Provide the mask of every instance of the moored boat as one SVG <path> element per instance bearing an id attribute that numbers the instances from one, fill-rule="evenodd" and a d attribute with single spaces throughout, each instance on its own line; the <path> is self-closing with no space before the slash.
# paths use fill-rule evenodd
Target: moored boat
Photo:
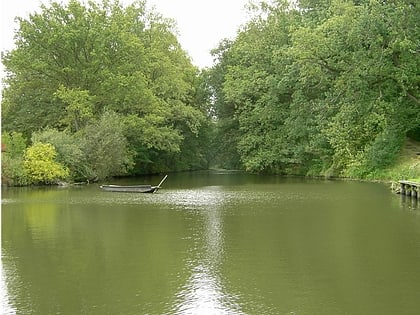
<path id="1" fill-rule="evenodd" d="M 105 191 L 114 192 L 121 192 L 142 193 L 154 193 L 158 191 L 161 187 L 161 186 L 168 176 L 169 175 L 165 175 L 165 176 L 157 186 L 149 185 L 102 185 L 99 187 Z"/>

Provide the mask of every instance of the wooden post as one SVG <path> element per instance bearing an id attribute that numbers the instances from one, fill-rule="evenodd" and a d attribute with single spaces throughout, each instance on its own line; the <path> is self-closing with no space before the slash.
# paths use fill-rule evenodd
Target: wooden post
<path id="1" fill-rule="evenodd" d="M 400 185 L 401 190 L 401 194 L 404 195 L 406 194 L 405 185 L 405 184 L 401 182 Z"/>
<path id="2" fill-rule="evenodd" d="M 420 183 L 402 180 L 403 181 L 399 181 L 400 185 L 400 192 L 402 195 L 411 196 L 413 200 L 414 199 L 420 199 Z"/>
<path id="3" fill-rule="evenodd" d="M 165 175 L 164 177 L 158 185 L 157 187 L 160 188 L 161 186 L 168 176 L 169 175 Z"/>

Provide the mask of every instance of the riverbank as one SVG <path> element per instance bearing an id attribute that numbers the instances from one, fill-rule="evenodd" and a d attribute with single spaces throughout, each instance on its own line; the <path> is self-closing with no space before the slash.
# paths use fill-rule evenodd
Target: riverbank
<path id="1" fill-rule="evenodd" d="M 399 156 L 395 164 L 389 167 L 382 170 L 378 170 L 373 173 L 368 175 L 366 179 L 371 180 L 376 180 L 396 182 L 400 180 L 407 180 L 415 182 L 420 182 L 420 141 L 416 141 L 412 139 L 407 139 L 402 148 Z"/>
<path id="2" fill-rule="evenodd" d="M 317 176 L 307 176 L 310 177 L 327 177 L 333 179 L 354 180 L 358 180 L 376 182 L 383 182 L 390 183 L 392 190 L 396 191 L 399 186 L 399 180 L 406 180 L 420 183 L 420 141 L 416 141 L 412 139 L 407 139 L 404 144 L 396 161 L 393 165 L 385 169 L 375 170 L 371 173 L 362 177 L 347 177 L 335 176 L 331 177 L 319 175 Z M 24 179 L 25 175 L 23 171 L 15 172 L 21 176 L 18 178 L 9 178 L 6 176 L 8 172 L 2 172 L 2 186 L 26 186 L 31 185 Z M 58 180 L 50 185 L 75 185 L 86 184 L 84 183 L 74 183 L 70 181 L 62 180 Z M 235 170 L 229 170 L 229 172 L 235 172 Z M 289 176 L 298 176 L 296 175 L 290 174 Z M 2 171 L 4 166 L 3 162 Z"/>

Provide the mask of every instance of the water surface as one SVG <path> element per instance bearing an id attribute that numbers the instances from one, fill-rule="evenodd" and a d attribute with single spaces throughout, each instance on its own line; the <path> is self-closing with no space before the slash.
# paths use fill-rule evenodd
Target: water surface
<path id="1" fill-rule="evenodd" d="M 0 287 L 2 308 L 6 314 L 293 314 L 417 314 L 420 309 L 420 211 L 417 202 L 392 194 L 386 185 L 356 182 L 289 179 L 273 176 L 256 176 L 237 173 L 202 172 L 194 173 L 170 174 L 162 189 L 156 194 L 111 193 L 101 191 L 98 185 L 60 188 L 16 188 L 2 190 L 2 262 Z M 159 183 L 159 176 L 115 181 L 116 184 Z"/>

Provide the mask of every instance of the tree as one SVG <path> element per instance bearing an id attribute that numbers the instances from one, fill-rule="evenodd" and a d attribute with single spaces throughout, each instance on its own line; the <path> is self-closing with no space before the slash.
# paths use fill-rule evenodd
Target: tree
<path id="1" fill-rule="evenodd" d="M 351 175 L 353 168 L 360 169 L 372 164 L 375 158 L 370 147 L 376 147 L 376 141 L 382 142 L 391 132 L 401 137 L 396 143 L 401 143 L 408 131 L 417 126 L 420 122 L 418 96 L 419 78 L 414 73 L 420 62 L 418 53 L 413 49 L 419 41 L 416 23 L 412 23 L 417 10 L 403 1 L 387 2 L 373 1 L 367 2 L 361 1 L 359 5 L 343 1 L 332 1 L 329 10 L 329 16 L 315 27 L 311 24 L 298 30 L 294 36 L 294 54 L 299 66 L 301 81 L 319 82 L 317 89 L 319 94 L 324 95 L 322 101 L 329 123 L 323 128 L 325 136 L 333 150 L 333 168 L 345 175 Z M 390 145 L 389 155 L 395 157 L 394 145 Z M 382 156 L 382 160 L 391 162 L 392 158 Z M 322 91 L 318 88 L 326 84 L 327 90 Z"/>
<path id="2" fill-rule="evenodd" d="M 66 130 L 72 133 L 83 133 L 85 128 L 90 129 L 108 110 L 117 113 L 126 123 L 124 134 L 129 142 L 130 149 L 136 152 L 137 162 L 145 161 L 156 152 L 177 153 L 185 146 L 184 139 L 197 135 L 201 125 L 205 120 L 200 103 L 196 103 L 198 70 L 191 64 L 190 59 L 177 41 L 174 22 L 146 8 L 146 1 L 136 1 L 124 8 L 117 0 L 112 2 L 105 0 L 100 4 L 89 2 L 85 5 L 76 0 L 70 0 L 67 6 L 53 1 L 50 6 L 42 5 L 41 12 L 30 15 L 29 19 L 19 19 L 20 26 L 16 36 L 16 49 L 4 54 L 3 61 L 8 74 L 3 96 L 2 117 L 3 124 L 6 129 L 19 131 L 29 138 L 33 132 L 47 128 Z"/>
<path id="3" fill-rule="evenodd" d="M 227 74 L 228 68 L 231 63 L 230 59 L 230 50 L 233 43 L 229 40 L 225 40 L 220 43 L 218 47 L 212 50 L 212 54 L 216 62 L 212 68 L 204 71 L 203 74 L 205 76 L 207 84 L 205 88 L 208 94 L 208 98 L 211 105 L 211 114 L 214 121 L 209 151 L 211 152 L 213 162 L 216 166 L 229 169 L 238 169 L 242 168 L 238 151 L 239 131 L 239 125 L 237 119 L 234 114 L 235 112 L 235 103 L 226 101 L 226 95 L 224 88 L 225 77 Z"/>
<path id="4" fill-rule="evenodd" d="M 318 1 L 307 0 L 292 4 L 286 1 L 273 1 L 269 4 L 263 2 L 258 9 L 256 17 L 244 27 L 235 40 L 224 49 L 223 42 L 218 51 L 220 58 L 219 62 L 212 70 L 216 102 L 219 115 L 218 126 L 233 126 L 236 147 L 243 165 L 250 171 L 318 175 L 367 176 L 374 168 L 385 167 L 394 161 L 406 135 L 415 135 L 420 122 L 418 69 L 420 65 L 418 20 L 419 8 L 410 1 L 350 1 L 334 0 Z M 386 143 L 385 149 L 377 150 Z"/>
<path id="5" fill-rule="evenodd" d="M 221 115 L 218 126 L 223 129 L 230 128 L 236 128 L 233 134 L 236 139 L 237 144 L 234 146 L 239 154 L 243 164 L 247 170 L 261 172 L 279 172 L 291 160 L 284 126 L 292 93 L 289 72 L 291 62 L 287 52 L 290 42 L 290 30 L 294 24 L 295 14 L 288 15 L 283 7 L 277 10 L 269 6 L 262 7 L 264 15 L 261 13 L 241 31 L 235 41 L 226 47 L 221 46 L 220 55 L 221 59 L 215 70 L 215 75 L 222 76 L 223 83 L 216 82 L 216 88 L 218 107 L 218 111 Z M 267 14 L 267 18 L 260 18 Z"/>
<path id="6" fill-rule="evenodd" d="M 71 131 L 76 132 L 78 131 L 87 125 L 89 121 L 93 119 L 94 115 L 93 116 L 94 98 L 89 95 L 89 91 L 84 90 L 72 89 L 66 89 L 62 84 L 54 95 L 57 99 L 61 101 L 67 105 L 65 109 L 66 115 L 62 120 L 61 123 L 67 127 Z"/>

